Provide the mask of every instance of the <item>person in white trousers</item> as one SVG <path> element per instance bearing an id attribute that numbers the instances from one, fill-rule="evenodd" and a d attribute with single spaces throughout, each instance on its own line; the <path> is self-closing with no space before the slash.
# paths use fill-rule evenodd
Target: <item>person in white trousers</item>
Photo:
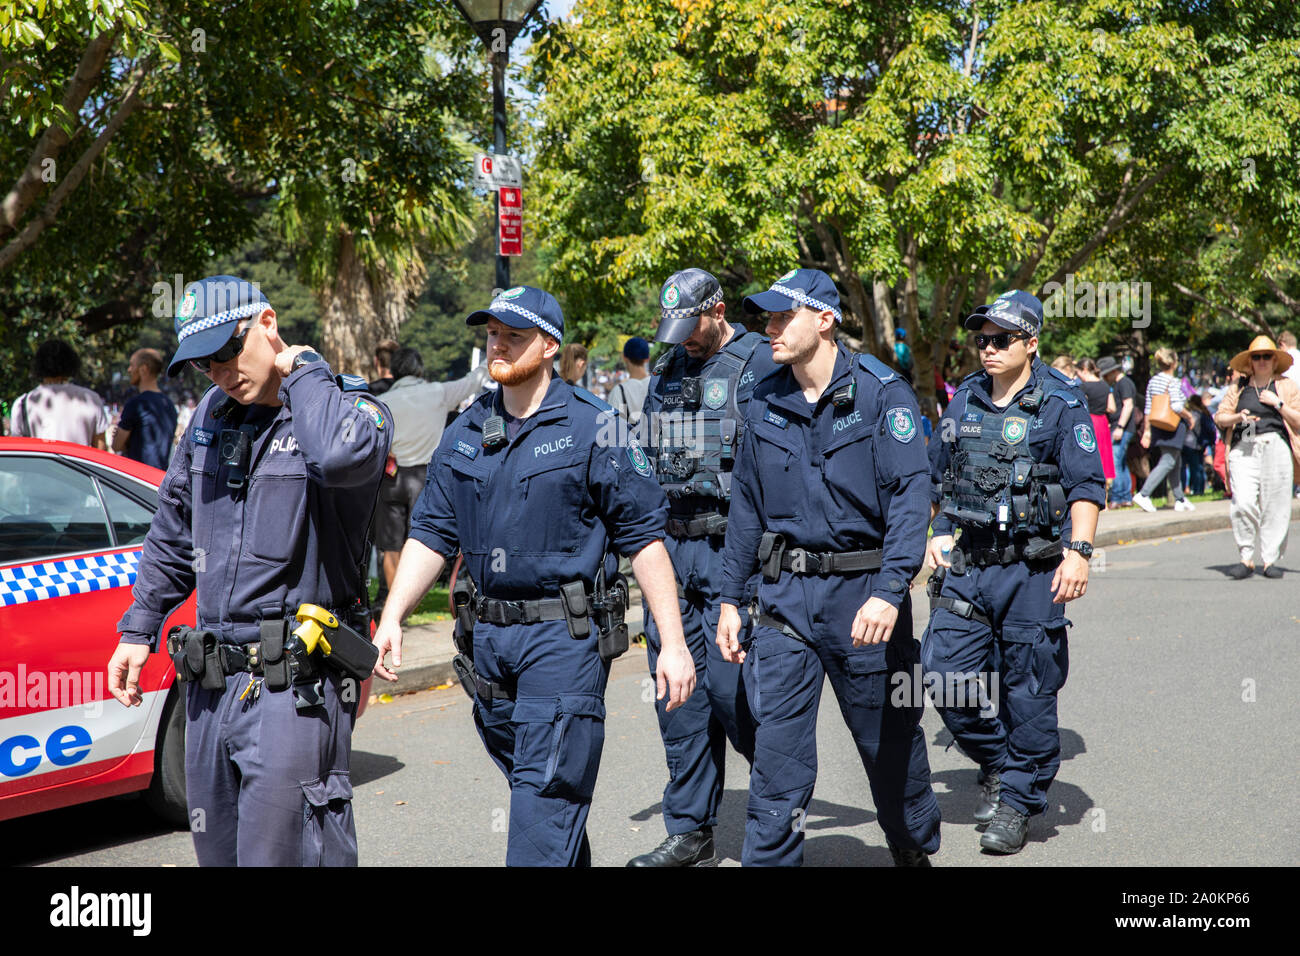
<path id="1" fill-rule="evenodd" d="M 1277 579 L 1283 575 L 1277 563 L 1285 553 L 1291 517 L 1291 497 L 1296 461 L 1300 459 L 1300 386 L 1281 375 L 1293 365 L 1291 355 L 1281 350 L 1266 336 L 1256 336 L 1249 348 L 1233 358 L 1229 367 L 1244 375 L 1226 389 L 1214 421 L 1229 432 L 1228 472 L 1232 494 L 1230 518 L 1241 561 L 1228 575 L 1240 581 L 1254 573 L 1256 557 L 1263 564 L 1263 576 Z"/>

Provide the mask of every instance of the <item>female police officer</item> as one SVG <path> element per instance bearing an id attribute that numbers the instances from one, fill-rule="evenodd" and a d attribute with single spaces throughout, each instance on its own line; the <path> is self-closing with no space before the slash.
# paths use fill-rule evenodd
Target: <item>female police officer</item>
<path id="1" fill-rule="evenodd" d="M 962 752 L 979 763 L 984 794 L 974 816 L 987 826 L 980 845 L 992 853 L 1013 854 L 1025 845 L 1029 816 L 1045 811 L 1047 790 L 1060 765 L 1056 698 L 1069 670 L 1063 604 L 1085 594 L 1094 532 L 1105 497 L 1104 477 L 1092 425 L 1082 395 L 1065 376 L 1037 361 L 1037 339 L 1044 318 L 1041 303 L 1029 293 L 1011 290 L 965 319 L 966 328 L 974 331 L 984 369 L 964 379 L 941 421 L 940 438 L 929 445 L 935 512 L 926 563 L 946 569 L 939 593 L 931 598 L 932 616 L 922 649 L 926 671 L 945 675 L 939 712 Z M 998 669 L 1001 708 L 993 714 L 975 681 L 992 666 Z M 954 548 L 953 529 L 963 530 Z"/>
<path id="2" fill-rule="evenodd" d="M 143 548 L 131 607 L 118 625 L 122 640 L 109 663 L 109 689 L 124 705 L 140 705 L 139 675 L 166 618 L 193 590 L 197 592 L 198 627 L 217 637 L 210 647 L 197 635 L 187 642 L 197 666 L 187 687 L 186 784 L 199 865 L 356 864 L 357 848 L 351 807 L 350 744 L 359 686 L 316 658 L 320 668 L 308 678 L 309 662 L 289 681 L 284 652 L 288 623 L 302 604 L 314 604 L 343 616 L 362 596 L 367 527 L 392 436 L 386 413 L 366 392 L 364 379 L 333 375 L 321 356 L 302 346 L 286 346 L 269 303 L 255 286 L 231 276 L 214 276 L 189 286 L 174 318 L 179 344 L 168 373 L 191 361 L 217 385 L 199 403 L 159 490 L 159 505 Z"/>
<path id="3" fill-rule="evenodd" d="M 511 787 L 507 861 L 509 865 L 589 865 L 590 851 L 585 828 L 604 739 L 604 692 L 610 663 L 598 652 L 599 634 L 589 618 L 596 582 L 610 547 L 629 555 L 639 584 L 659 625 L 663 643 L 658 665 L 658 692 L 675 709 L 692 693 L 696 678 L 678 612 L 674 573 L 663 543 L 667 502 L 640 447 L 598 441 L 610 432 L 612 407 L 550 374 L 563 331 L 563 318 L 556 299 L 538 288 L 517 287 L 501 293 L 487 308 L 469 315 L 467 324 L 487 324 L 489 372 L 503 388 L 483 395 L 448 428 L 433 458 L 376 636 L 380 657 L 375 674 L 396 680 L 382 661 L 391 647 L 394 666 L 401 665 L 401 622 L 459 549 L 480 594 L 473 602 L 478 622 L 472 637 L 472 673 L 462 679 L 474 690 L 476 727 Z"/>

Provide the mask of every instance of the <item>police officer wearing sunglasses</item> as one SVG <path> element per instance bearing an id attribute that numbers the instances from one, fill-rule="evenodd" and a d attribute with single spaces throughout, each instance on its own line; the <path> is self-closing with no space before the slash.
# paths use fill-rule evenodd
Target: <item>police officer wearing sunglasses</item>
<path id="1" fill-rule="evenodd" d="M 293 634 L 301 605 L 315 605 L 361 634 L 368 634 L 364 570 L 367 529 L 392 435 L 387 412 L 368 392 L 363 378 L 334 375 L 319 353 L 283 341 L 272 306 L 255 286 L 233 276 L 214 276 L 188 286 L 175 318 L 178 346 L 168 374 L 190 362 L 216 384 L 200 401 L 159 490 L 159 506 L 142 550 L 131 607 L 117 626 L 122 640 L 109 663 L 109 690 L 126 706 L 138 706 L 160 690 L 140 683 L 142 667 L 159 644 L 164 620 L 194 591 L 197 595 L 197 625 L 166 635 L 179 675 L 185 678 L 186 741 L 185 784 L 199 865 L 356 865 L 357 855 L 349 768 L 351 735 L 365 669 L 339 667 L 341 640 L 327 661 L 320 645 L 309 651 Z"/>
<path id="2" fill-rule="evenodd" d="M 989 853 L 1012 854 L 1024 848 L 1029 818 L 1047 809 L 1046 793 L 1061 762 L 1056 699 L 1069 671 L 1064 605 L 1086 593 L 1093 536 L 1104 499 L 1104 476 L 1085 401 L 1066 376 L 1040 363 L 1036 351 L 1044 314 L 1039 299 L 1017 289 L 978 309 L 964 321 L 975 336 L 984 370 L 968 376 L 958 388 L 930 448 L 933 514 L 926 564 L 937 569 L 930 585 L 931 618 L 922 649 L 925 670 L 945 676 L 938 711 L 962 752 L 979 764 L 982 793 L 973 816 L 987 826 L 980 843 Z"/>

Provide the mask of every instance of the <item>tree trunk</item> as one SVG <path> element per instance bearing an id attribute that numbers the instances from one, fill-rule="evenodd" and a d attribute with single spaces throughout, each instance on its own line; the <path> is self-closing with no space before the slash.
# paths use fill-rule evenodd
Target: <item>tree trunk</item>
<path id="1" fill-rule="evenodd" d="M 341 229 L 337 267 L 333 284 L 322 296 L 322 350 L 333 371 L 361 375 L 367 378 L 372 374 L 374 349 L 382 339 L 397 337 L 409 311 L 409 297 L 421 287 L 425 277 L 422 265 L 396 277 L 384 266 L 369 270 L 359 256 L 352 232 Z"/>

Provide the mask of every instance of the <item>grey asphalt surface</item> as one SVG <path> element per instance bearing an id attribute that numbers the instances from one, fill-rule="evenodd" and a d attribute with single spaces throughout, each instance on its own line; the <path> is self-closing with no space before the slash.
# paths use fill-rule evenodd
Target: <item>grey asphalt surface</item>
<path id="1" fill-rule="evenodd" d="M 1033 820 L 1027 849 L 1009 859 L 982 855 L 969 814 L 975 799 L 975 767 L 957 752 L 932 707 L 925 714 L 934 784 L 945 821 L 937 866 L 1295 865 L 1300 862 L 1300 588 L 1300 561 L 1283 559 L 1284 579 L 1231 581 L 1223 575 L 1236 559 L 1230 532 L 1213 532 L 1105 549 L 1105 569 L 1095 568 L 1087 599 L 1070 605 L 1070 676 L 1061 696 L 1063 767 L 1049 794 L 1049 813 Z M 508 788 L 473 730 L 468 698 L 455 686 L 372 704 L 354 734 L 355 807 L 362 865 L 500 865 L 505 859 Z M 609 688 L 606 746 L 589 825 L 595 865 L 616 866 L 656 845 L 664 833 L 658 810 L 666 772 L 646 678 L 644 652 L 635 648 L 613 667 Z M 0 845 L 8 862 L 65 865 L 195 865 L 188 834 L 159 827 L 137 799 L 120 798 L 0 824 Z M 807 822 L 806 866 L 888 866 L 890 861 L 871 803 L 866 778 L 827 684 L 819 718 L 820 777 Z M 746 765 L 732 752 L 717 838 L 724 865 L 738 865 L 744 831 Z M 926 615 L 925 596 L 916 590 L 918 637 Z"/>

